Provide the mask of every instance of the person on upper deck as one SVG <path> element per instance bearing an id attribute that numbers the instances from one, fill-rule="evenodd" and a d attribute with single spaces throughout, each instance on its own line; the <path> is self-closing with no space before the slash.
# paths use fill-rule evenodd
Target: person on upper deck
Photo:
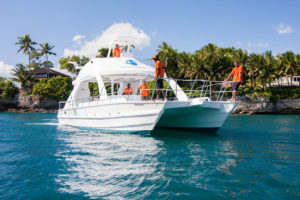
<path id="1" fill-rule="evenodd" d="M 148 91 L 149 89 L 147 85 L 145 80 L 143 80 L 143 83 L 138 87 L 140 88 L 138 88 L 141 95 L 141 100 L 144 101 L 148 100 Z"/>
<path id="2" fill-rule="evenodd" d="M 166 69 L 161 62 L 158 56 L 159 55 L 153 55 L 152 59 L 154 60 L 155 64 L 155 73 L 156 85 L 156 100 L 159 100 L 159 92 L 160 90 L 163 95 L 165 100 L 167 100 L 166 96 L 163 90 L 163 84 L 164 74 Z"/>
<path id="3" fill-rule="evenodd" d="M 117 43 L 116 46 L 113 50 L 113 57 L 120 57 L 122 51 L 121 50 L 120 48 L 119 50 L 119 46 Z"/>
<path id="4" fill-rule="evenodd" d="M 224 82 L 224 83 L 230 79 L 231 77 L 232 76 L 233 76 L 232 91 L 233 91 L 232 95 L 232 99 L 231 102 L 234 103 L 236 102 L 236 94 L 238 89 L 240 85 L 243 81 L 243 70 L 242 65 L 241 67 L 237 61 L 235 62 L 234 63 L 235 66 L 232 71 L 228 77 Z"/>
<path id="5" fill-rule="evenodd" d="M 129 95 L 133 94 L 133 88 L 132 90 L 131 86 L 129 82 L 127 85 L 127 89 L 126 87 L 123 94 L 125 95 Z"/>

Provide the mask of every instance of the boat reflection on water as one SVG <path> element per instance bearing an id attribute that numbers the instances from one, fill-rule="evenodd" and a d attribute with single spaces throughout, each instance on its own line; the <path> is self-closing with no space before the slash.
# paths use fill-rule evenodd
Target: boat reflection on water
<path id="1" fill-rule="evenodd" d="M 175 197 L 177 195 L 188 195 L 186 188 L 192 189 L 191 195 L 210 197 L 215 196 L 214 186 L 218 181 L 225 182 L 218 179 L 223 177 L 215 174 L 222 174 L 231 176 L 231 167 L 235 167 L 237 155 L 230 143 L 219 136 L 188 134 L 190 137 L 180 136 L 179 131 L 174 138 L 174 130 L 171 138 L 164 134 L 157 136 L 152 136 L 148 133 L 132 134 L 113 133 L 108 133 L 92 130 L 84 130 L 67 126 L 58 126 L 58 139 L 62 141 L 65 145 L 58 150 L 56 156 L 61 162 L 65 162 L 66 169 L 54 179 L 60 186 L 59 191 L 74 194 L 83 194 L 90 198 L 132 198 L 136 199 L 151 198 Z"/>

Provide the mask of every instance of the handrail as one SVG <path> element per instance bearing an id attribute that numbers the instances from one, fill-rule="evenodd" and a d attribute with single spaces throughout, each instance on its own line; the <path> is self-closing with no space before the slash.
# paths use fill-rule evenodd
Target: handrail
<path id="1" fill-rule="evenodd" d="M 205 97 L 209 97 L 209 101 L 222 101 L 225 93 L 230 93 L 233 91 L 228 91 L 226 87 L 223 87 L 225 81 L 211 81 L 200 79 L 188 79 L 190 80 L 174 79 L 164 78 L 167 82 L 172 80 L 176 83 L 175 88 L 172 89 L 168 83 L 167 88 L 159 89 L 156 88 L 156 82 L 154 88 L 144 90 L 150 91 L 148 93 L 152 92 L 151 97 L 148 101 L 152 101 L 157 90 L 158 91 L 163 91 L 166 96 L 168 100 L 178 100 L 178 95 L 177 97 L 179 91 L 186 95 L 188 99 L 198 98 Z M 116 95 L 112 95 L 112 93 L 108 94 L 101 94 L 97 96 L 91 96 L 87 98 L 76 99 L 65 101 L 59 102 L 59 109 L 64 108 L 66 103 L 71 107 L 76 107 L 80 104 L 85 103 L 96 102 L 98 103 L 102 101 L 110 102 L 114 99 L 124 98 L 128 101 L 137 100 L 137 94 L 133 94 L 123 95 L 124 94 Z M 186 89 L 187 83 L 193 81 L 191 89 Z M 183 81 L 183 87 L 177 84 Z M 227 81 L 227 83 L 231 83 L 234 81 Z M 101 97 L 106 96 L 106 99 Z M 134 96 L 133 99 L 129 97 Z"/>

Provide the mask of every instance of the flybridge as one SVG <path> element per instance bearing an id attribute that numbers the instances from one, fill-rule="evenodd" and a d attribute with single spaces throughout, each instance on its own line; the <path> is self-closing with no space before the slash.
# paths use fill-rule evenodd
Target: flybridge
<path id="1" fill-rule="evenodd" d="M 109 50 L 107 56 L 107 58 L 109 58 L 113 49 L 117 44 L 119 45 L 121 50 L 122 50 L 121 57 L 133 57 L 132 50 L 133 49 L 135 48 L 135 44 L 136 38 L 128 36 L 120 36 L 115 39 L 115 40 L 110 43 Z"/>

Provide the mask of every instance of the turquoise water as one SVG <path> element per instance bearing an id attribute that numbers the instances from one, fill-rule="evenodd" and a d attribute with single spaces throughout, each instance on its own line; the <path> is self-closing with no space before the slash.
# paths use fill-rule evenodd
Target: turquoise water
<path id="1" fill-rule="evenodd" d="M 14 114 L 0 113 L 0 199 L 233 199 L 300 199 L 300 115 L 283 115 L 231 116 L 217 135 L 199 133 L 168 131 L 157 131 L 155 135 L 150 135 L 146 133 L 132 134 L 105 133 L 93 130 L 82 130 L 75 128 L 57 125 L 56 114 Z"/>

